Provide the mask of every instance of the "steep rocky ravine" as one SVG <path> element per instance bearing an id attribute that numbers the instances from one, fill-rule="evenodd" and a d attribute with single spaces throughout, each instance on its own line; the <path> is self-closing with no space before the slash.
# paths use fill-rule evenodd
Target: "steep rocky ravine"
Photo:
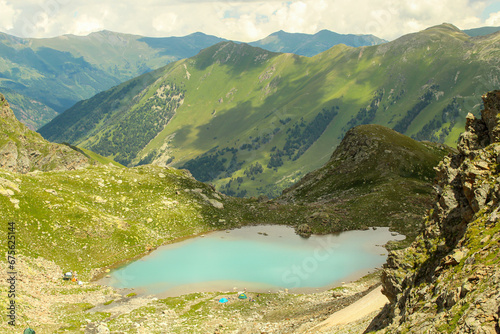
<path id="1" fill-rule="evenodd" d="M 458 145 L 459 154 L 447 156 L 436 168 L 437 174 L 436 185 L 437 199 L 424 224 L 422 233 L 408 249 L 391 252 L 382 276 L 384 293 L 391 301 L 373 321 L 367 331 L 379 330 L 386 333 L 500 333 L 499 315 L 500 311 L 500 226 L 499 222 L 500 182 L 500 90 L 483 95 L 484 107 L 480 120 L 471 114 L 467 115 L 466 132 L 461 135 Z"/>

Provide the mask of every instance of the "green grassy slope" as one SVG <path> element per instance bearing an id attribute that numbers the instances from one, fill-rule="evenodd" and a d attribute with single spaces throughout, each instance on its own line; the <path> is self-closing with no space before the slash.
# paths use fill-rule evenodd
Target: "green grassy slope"
<path id="1" fill-rule="evenodd" d="M 291 203 L 320 207 L 323 211 L 343 213 L 344 217 L 339 223 L 353 222 L 362 226 L 388 226 L 405 234 L 411 239 L 418 233 L 422 215 L 427 211 L 433 194 L 431 184 L 435 174 L 434 168 L 451 149 L 444 145 L 427 142 L 419 142 L 380 125 L 363 125 L 351 129 L 324 166 L 308 174 L 292 187 L 285 189 L 279 199 Z M 312 219 L 311 224 L 319 224 L 323 222 Z"/>
<path id="2" fill-rule="evenodd" d="M 40 134 L 53 141 L 67 141 L 114 158 L 122 164 L 129 165 L 151 162 L 188 167 L 197 179 L 214 183 L 218 189 L 233 195 L 277 195 L 308 172 L 322 166 L 348 130 L 356 125 L 374 123 L 383 125 L 415 138 L 452 143 L 458 138 L 466 110 L 478 111 L 480 95 L 498 84 L 499 34 L 471 38 L 453 26 L 445 24 L 377 46 L 355 48 L 339 45 L 312 58 L 302 57 L 290 54 L 278 54 L 245 45 L 226 42 L 207 48 L 195 57 L 168 65 L 146 76 L 142 76 L 78 104 L 40 130 Z"/>
<path id="3" fill-rule="evenodd" d="M 36 258 L 40 256 L 66 268 L 77 270 L 85 277 L 90 278 L 92 269 L 109 266 L 143 253 L 149 249 L 178 238 L 198 233 L 238 225 L 238 219 L 230 213 L 231 200 L 221 199 L 211 188 L 196 181 L 181 171 L 156 167 L 141 167 L 130 169 L 119 167 L 110 167 L 106 165 L 71 171 L 21 175 L 0 170 L 0 188 L 6 192 L 0 198 L 1 216 L 2 222 L 15 221 L 18 225 L 19 253 Z M 225 211 L 213 207 L 201 194 L 228 206 Z M 199 189 L 199 193 L 191 190 Z M 219 221 L 227 218 L 227 222 Z M 0 233 L 5 234 L 5 229 Z"/>

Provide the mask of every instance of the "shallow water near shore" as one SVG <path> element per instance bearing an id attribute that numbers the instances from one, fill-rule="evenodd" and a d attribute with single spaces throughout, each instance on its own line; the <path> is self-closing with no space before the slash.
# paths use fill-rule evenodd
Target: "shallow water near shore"
<path id="1" fill-rule="evenodd" d="M 216 232 L 161 247 L 139 260 L 111 272 L 111 278 L 103 280 L 103 283 L 118 288 L 133 288 L 145 293 L 166 296 L 175 296 L 188 293 L 206 291 L 229 291 L 246 289 L 257 292 L 274 291 L 288 289 L 292 292 L 310 292 L 356 278 L 381 265 L 386 262 L 387 252 L 382 246 L 390 240 L 403 240 L 404 236 L 391 234 L 387 228 L 380 228 L 363 231 L 350 231 L 332 235 L 312 236 L 306 239 L 296 235 L 292 227 L 268 225 L 266 226 L 251 226 L 233 230 Z"/>

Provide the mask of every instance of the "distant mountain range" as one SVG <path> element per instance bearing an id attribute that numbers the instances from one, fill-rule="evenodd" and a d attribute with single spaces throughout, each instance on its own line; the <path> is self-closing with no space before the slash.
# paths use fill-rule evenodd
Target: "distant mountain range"
<path id="1" fill-rule="evenodd" d="M 225 40 L 221 38 L 204 34 L 200 32 L 181 37 L 154 38 L 106 31 L 101 31 L 85 36 L 66 35 L 47 39 L 20 38 L 0 33 L 0 89 L 9 100 L 12 108 L 18 118 L 32 129 L 36 129 L 79 101 L 87 98 L 146 72 L 159 68 L 171 62 L 191 57 L 203 49 Z M 275 52 L 291 53 L 307 56 L 314 56 L 338 44 L 356 47 L 381 44 L 387 41 L 371 35 L 338 34 L 325 29 L 315 34 L 288 33 L 281 31 L 274 33 L 263 39 L 248 44 Z M 492 33 L 500 28 L 485 27 L 464 31 L 471 36 L 480 36 Z"/>
<path id="2" fill-rule="evenodd" d="M 222 42 L 204 50 L 194 57 L 173 63 L 124 83 L 77 104 L 40 129 L 40 133 L 51 141 L 66 142 L 84 147 L 128 165 L 152 163 L 168 164 L 189 169 L 198 180 L 215 183 L 220 190 L 233 195 L 277 195 L 308 172 L 323 165 L 349 129 L 360 124 L 380 124 L 417 139 L 454 144 L 462 128 L 466 112 L 479 110 L 481 93 L 499 86 L 500 33 L 472 38 L 450 24 L 443 24 L 384 44 L 357 48 L 338 45 L 312 58 L 272 52 L 244 44 Z"/>
<path id="3" fill-rule="evenodd" d="M 483 36 L 484 36 L 500 31 L 500 27 L 481 27 L 479 28 L 478 28 L 463 30 L 463 32 L 472 37 Z"/>
<path id="4" fill-rule="evenodd" d="M 88 98 L 98 93 L 139 75 L 161 67 L 173 61 L 194 56 L 201 50 L 225 40 L 218 37 L 197 33 L 182 37 L 153 38 L 105 31 L 101 31 L 85 36 L 66 35 L 47 39 L 20 38 L 0 33 L 0 89 L 9 100 L 17 117 L 33 129 L 42 125 L 80 100 Z M 279 49 L 284 52 L 297 52 L 301 54 L 314 55 L 340 43 L 353 46 L 370 45 L 384 41 L 373 36 L 342 35 L 327 31 L 322 31 L 315 35 L 278 33 L 256 43 L 269 50 Z"/>
<path id="5" fill-rule="evenodd" d="M 381 44 L 388 42 L 372 35 L 357 35 L 349 34 L 345 35 L 336 33 L 328 30 L 323 30 L 313 35 L 298 33 L 289 33 L 282 31 L 276 32 L 261 40 L 248 44 L 274 52 L 291 53 L 299 55 L 311 57 L 329 49 L 333 46 L 339 44 L 343 44 L 355 47 Z"/>

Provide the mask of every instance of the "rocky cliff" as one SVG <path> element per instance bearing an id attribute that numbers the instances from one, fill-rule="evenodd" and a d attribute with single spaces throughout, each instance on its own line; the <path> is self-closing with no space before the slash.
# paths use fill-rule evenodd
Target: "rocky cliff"
<path id="1" fill-rule="evenodd" d="M 500 333 L 500 301 L 500 211 L 500 90 L 483 95 L 484 107 L 480 120 L 471 114 L 467 115 L 466 130 L 459 139 L 458 154 L 448 156 L 438 165 L 436 183 L 437 199 L 423 226 L 423 232 L 409 248 L 391 253 L 383 273 L 383 292 L 391 301 L 372 323 L 368 331 L 375 330 L 392 333 Z"/>
<path id="2" fill-rule="evenodd" d="M 24 173 L 37 170 L 43 171 L 52 170 L 72 170 L 90 165 L 89 159 L 84 155 L 64 145 L 50 143 L 43 139 L 40 135 L 35 132 L 30 130 L 15 118 L 14 114 L 4 96 L 0 94 L 0 168 L 15 172 Z"/>

